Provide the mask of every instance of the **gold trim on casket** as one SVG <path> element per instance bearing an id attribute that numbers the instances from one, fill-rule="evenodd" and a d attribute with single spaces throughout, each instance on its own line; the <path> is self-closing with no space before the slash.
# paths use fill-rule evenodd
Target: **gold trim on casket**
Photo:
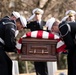
<path id="1" fill-rule="evenodd" d="M 20 59 L 22 60 L 31 61 L 56 61 L 57 60 L 56 53 L 56 48 L 57 40 L 41 39 L 33 38 L 23 38 L 22 43 L 22 50 Z"/>

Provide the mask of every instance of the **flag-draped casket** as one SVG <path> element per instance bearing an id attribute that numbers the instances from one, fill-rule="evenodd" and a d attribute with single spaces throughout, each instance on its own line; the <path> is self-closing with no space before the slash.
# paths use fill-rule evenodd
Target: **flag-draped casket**
<path id="1" fill-rule="evenodd" d="M 62 42 L 58 35 L 55 35 L 45 31 L 31 31 L 33 32 L 29 32 L 23 35 L 19 40 L 16 46 L 16 47 L 18 51 L 21 55 L 20 59 L 22 60 L 26 60 L 29 61 L 27 60 L 34 61 L 56 61 L 57 59 L 57 53 L 64 52 L 65 51 L 65 47 L 66 47 L 63 41 Z"/>

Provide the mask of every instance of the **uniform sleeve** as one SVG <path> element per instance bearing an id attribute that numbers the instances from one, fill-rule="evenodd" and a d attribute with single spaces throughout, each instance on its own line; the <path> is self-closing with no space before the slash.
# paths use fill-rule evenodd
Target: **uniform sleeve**
<path id="1" fill-rule="evenodd" d="M 11 52 L 15 50 L 16 41 L 15 38 L 15 30 L 14 25 L 6 25 L 5 28 L 5 40 L 4 38 L 5 46 L 5 50 Z"/>

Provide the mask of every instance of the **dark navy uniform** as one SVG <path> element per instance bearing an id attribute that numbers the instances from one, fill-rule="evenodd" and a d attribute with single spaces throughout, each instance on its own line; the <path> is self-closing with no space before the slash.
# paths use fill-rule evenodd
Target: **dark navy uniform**
<path id="1" fill-rule="evenodd" d="M 46 22 L 45 21 L 41 21 L 41 26 L 37 21 L 33 21 L 27 24 L 27 28 L 28 28 L 32 31 L 39 30 L 43 30 L 43 25 L 44 27 Z"/>
<path id="2" fill-rule="evenodd" d="M 15 32 L 16 28 L 15 23 L 13 20 L 9 20 L 11 19 L 7 16 L 5 17 L 2 19 L 1 18 L 0 25 L 0 75 L 12 75 L 12 63 L 11 59 L 7 56 L 6 51 L 9 52 L 15 51 L 15 46 L 16 44 L 14 36 L 15 38 Z"/>
<path id="3" fill-rule="evenodd" d="M 39 62 L 34 62 L 36 73 L 36 75 L 48 75 L 47 64 L 47 62 L 43 62 L 37 61 Z M 41 23 L 40 25 L 37 21 L 33 21 L 27 24 L 27 28 L 28 28 L 32 31 L 39 30 L 43 30 L 43 25 L 44 27 L 46 22 L 45 21 L 41 21 Z"/>
<path id="4" fill-rule="evenodd" d="M 76 22 L 62 22 L 59 26 L 60 33 L 67 47 L 68 51 L 68 58 L 67 56 L 68 64 L 68 75 L 75 75 L 76 73 L 76 45 L 75 41 L 76 31 Z"/>

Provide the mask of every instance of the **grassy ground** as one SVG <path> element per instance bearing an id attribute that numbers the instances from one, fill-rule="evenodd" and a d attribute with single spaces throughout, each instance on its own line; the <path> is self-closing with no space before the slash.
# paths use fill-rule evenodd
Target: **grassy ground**
<path id="1" fill-rule="evenodd" d="M 53 75 L 60 75 L 58 74 L 63 72 L 67 75 L 67 70 L 57 70 L 57 72 Z M 37 75 L 34 73 L 28 73 L 26 74 L 18 74 L 21 75 Z"/>
<path id="2" fill-rule="evenodd" d="M 67 75 L 67 70 L 57 70 L 57 72 L 53 75 L 59 75 L 61 73 L 65 73 Z"/>
<path id="3" fill-rule="evenodd" d="M 37 75 L 34 73 L 28 73 L 26 74 L 18 74 L 21 75 Z"/>

